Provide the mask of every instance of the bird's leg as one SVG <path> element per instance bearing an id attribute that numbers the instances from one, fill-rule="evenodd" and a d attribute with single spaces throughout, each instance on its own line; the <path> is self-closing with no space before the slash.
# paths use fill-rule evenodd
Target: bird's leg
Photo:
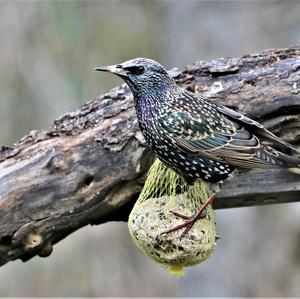
<path id="1" fill-rule="evenodd" d="M 202 218 L 204 218 L 206 215 L 206 209 L 208 206 L 208 205 L 212 203 L 213 199 L 216 197 L 217 193 L 213 193 L 195 214 L 189 217 L 176 212 L 171 212 L 176 216 L 186 220 L 185 222 L 172 228 L 161 233 L 162 234 L 167 234 L 178 230 L 182 228 L 185 228 L 181 236 L 183 236 L 191 229 L 195 222 Z"/>

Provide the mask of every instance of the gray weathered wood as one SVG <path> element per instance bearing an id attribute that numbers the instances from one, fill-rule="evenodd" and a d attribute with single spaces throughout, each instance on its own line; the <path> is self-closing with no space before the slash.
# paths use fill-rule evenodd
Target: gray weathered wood
<path id="1" fill-rule="evenodd" d="M 14 145 L 0 147 L 0 266 L 17 258 L 26 260 L 36 255 L 46 256 L 51 253 L 52 245 L 84 225 L 101 223 L 114 220 L 126 220 L 129 212 L 143 185 L 147 171 L 153 160 L 153 155 L 146 147 L 137 123 L 131 94 L 125 84 L 102 96 L 85 104 L 75 111 L 64 114 L 48 129 L 31 132 Z M 189 65 L 182 71 L 174 69 L 170 72 L 178 83 L 193 91 L 202 93 L 245 114 L 262 122 L 280 137 L 296 145 L 300 145 L 300 47 L 292 47 L 287 49 L 268 50 L 260 54 L 249 55 L 238 58 L 220 59 L 208 62 L 199 62 Z M 242 172 L 224 183 L 224 187 L 214 203 L 216 208 L 236 207 L 275 203 L 300 201 L 300 177 L 282 170 Z"/>
<path id="2" fill-rule="evenodd" d="M 300 201 L 300 179 L 298 175 L 282 170 L 275 169 L 267 171 L 259 169 L 261 170 L 252 170 L 248 172 L 241 173 L 236 177 L 231 178 L 225 182 L 223 188 L 215 202 L 215 208 L 223 208 L 238 207 L 269 204 L 286 203 L 291 202 Z"/>

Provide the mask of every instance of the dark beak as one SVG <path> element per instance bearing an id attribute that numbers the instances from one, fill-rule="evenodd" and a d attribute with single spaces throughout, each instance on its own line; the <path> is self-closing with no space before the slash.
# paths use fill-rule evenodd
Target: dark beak
<path id="1" fill-rule="evenodd" d="M 128 75 L 127 71 L 123 69 L 121 65 L 112 65 L 108 66 L 102 66 L 94 68 L 95 71 L 100 71 L 109 72 L 117 75 L 123 77 Z"/>

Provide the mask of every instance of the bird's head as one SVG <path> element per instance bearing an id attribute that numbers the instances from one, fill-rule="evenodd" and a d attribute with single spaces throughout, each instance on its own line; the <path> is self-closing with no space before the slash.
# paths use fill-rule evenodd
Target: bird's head
<path id="1" fill-rule="evenodd" d="M 151 95 L 158 94 L 163 92 L 167 89 L 175 84 L 172 78 L 171 79 L 164 67 L 157 62 L 153 60 L 145 58 L 134 58 L 136 59 L 129 60 L 119 64 L 107 66 L 96 67 L 94 70 L 99 71 L 103 71 L 112 73 L 124 79 L 124 80 L 129 86 L 133 92 L 134 96 Z"/>

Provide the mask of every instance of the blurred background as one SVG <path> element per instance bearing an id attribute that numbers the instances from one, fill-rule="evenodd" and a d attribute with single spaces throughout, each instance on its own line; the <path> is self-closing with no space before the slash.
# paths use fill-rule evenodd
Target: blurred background
<path id="1" fill-rule="evenodd" d="M 300 44 L 300 1 L 92 1 L 0 1 L 0 8 L 0 144 L 9 144 L 16 141 L 31 130 L 48 127 L 55 118 L 121 83 L 117 77 L 93 72 L 93 67 L 121 62 L 136 57 L 149 57 L 159 61 L 168 68 L 175 66 L 181 68 L 186 64 L 196 61 L 259 52 L 264 49 Z M 265 207 L 232 209 L 217 211 L 218 233 L 221 237 L 215 252 L 209 260 L 187 271 L 186 275 L 180 278 L 173 277 L 141 253 L 134 245 L 130 238 L 126 223 L 113 223 L 83 228 L 55 246 L 52 255 L 45 259 L 37 258 L 25 263 L 18 261 L 12 262 L 0 268 L 0 296 L 216 296 L 300 296 L 300 204 L 289 204 Z"/>

